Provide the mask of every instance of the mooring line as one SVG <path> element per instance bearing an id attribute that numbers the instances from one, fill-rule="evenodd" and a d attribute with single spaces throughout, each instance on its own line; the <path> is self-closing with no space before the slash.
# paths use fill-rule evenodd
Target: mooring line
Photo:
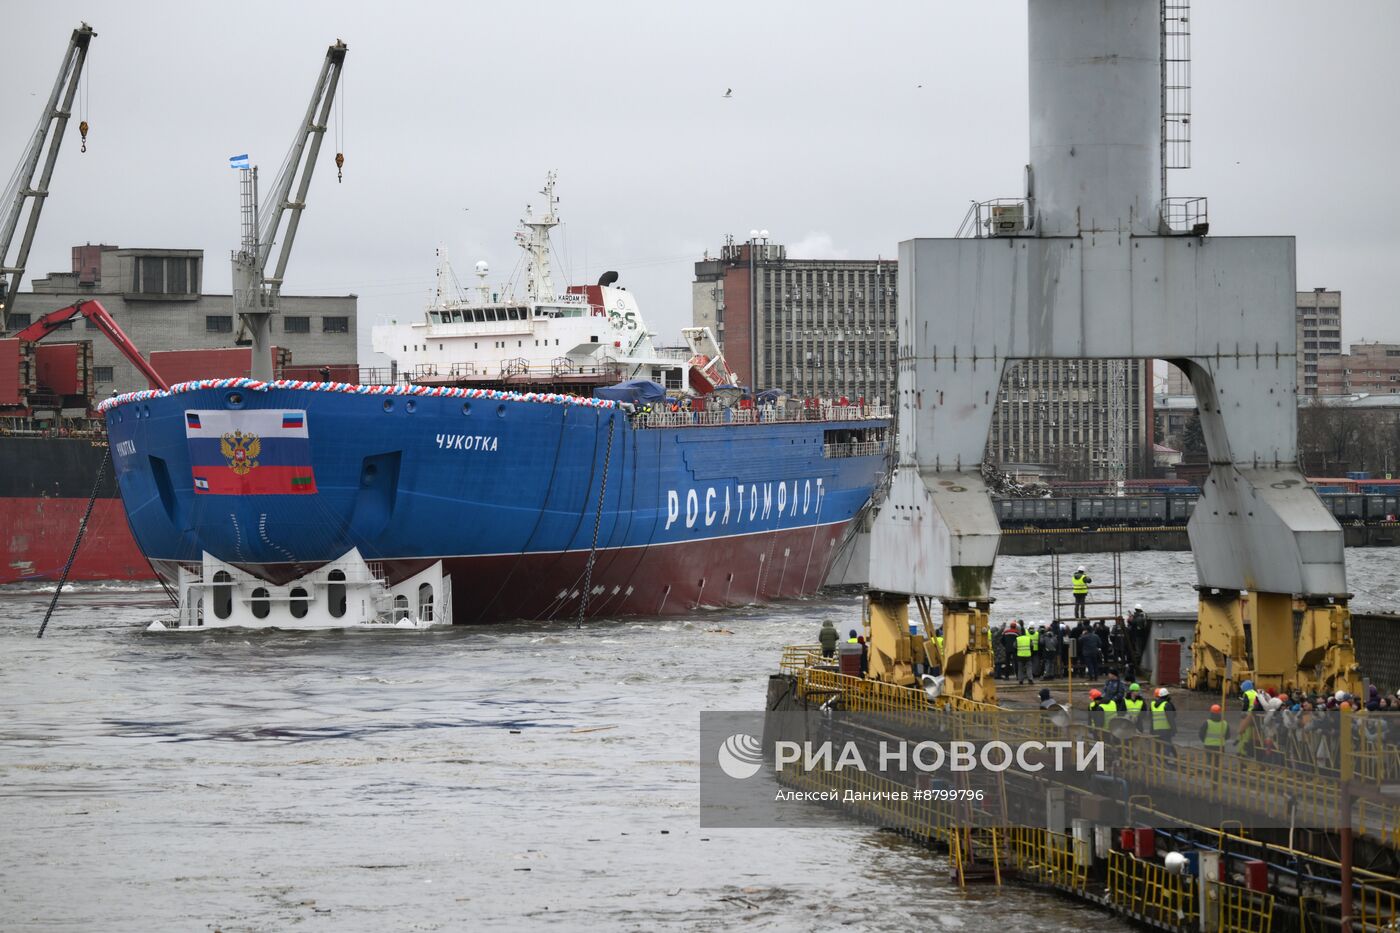
<path id="1" fill-rule="evenodd" d="M 111 459 L 111 450 L 109 445 L 100 466 L 83 516 L 79 524 L 74 543 L 36 637 L 42 638 L 76 558 L 109 463 Z"/>

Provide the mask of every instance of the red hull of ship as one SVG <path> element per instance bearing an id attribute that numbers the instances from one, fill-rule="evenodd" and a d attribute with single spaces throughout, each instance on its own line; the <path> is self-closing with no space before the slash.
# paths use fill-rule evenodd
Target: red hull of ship
<path id="1" fill-rule="evenodd" d="M 0 499 L 0 583 L 57 580 L 68 558 L 87 502 L 85 498 L 9 497 Z M 69 579 L 80 581 L 109 580 L 152 580 L 156 577 L 131 534 L 120 499 L 102 498 L 95 502 L 91 519 Z"/>
<path id="2" fill-rule="evenodd" d="M 849 522 L 760 534 L 716 538 L 690 543 L 600 551 L 595 560 L 588 617 L 673 615 L 690 612 L 701 606 L 734 606 L 813 595 L 823 584 L 835 552 Z M 516 619 L 554 619 L 578 616 L 588 552 L 449 558 L 443 561 L 444 574 L 451 574 L 454 623 L 485 623 Z M 396 569 L 413 573 L 422 568 L 420 561 L 397 569 L 389 561 L 391 577 Z"/>

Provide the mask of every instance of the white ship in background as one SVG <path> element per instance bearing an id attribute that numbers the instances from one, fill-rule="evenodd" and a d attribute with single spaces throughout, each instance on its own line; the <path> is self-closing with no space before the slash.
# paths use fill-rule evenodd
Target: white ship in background
<path id="1" fill-rule="evenodd" d="M 708 328 L 683 328 L 687 349 L 657 348 L 632 293 L 616 285 L 618 274 L 607 271 L 595 285 L 574 285 L 557 294 L 552 279 L 549 231 L 560 223 L 556 211 L 555 174 L 551 172 L 541 192 L 545 198 L 544 215 L 536 218 L 528 207 L 515 241 L 528 253 L 524 299 L 486 284 L 489 267 L 482 261 L 475 266 L 480 283 L 474 301 L 448 297 L 451 271 L 441 250 L 435 299 L 419 322 L 376 325 L 372 331 L 373 349 L 394 361 L 395 380 L 405 377 L 417 384 L 515 388 L 548 384 L 556 390 L 588 395 L 590 388 L 639 379 L 655 382 L 674 394 L 705 394 L 722 385 L 738 385 L 738 377 L 727 369 L 714 336 Z"/>

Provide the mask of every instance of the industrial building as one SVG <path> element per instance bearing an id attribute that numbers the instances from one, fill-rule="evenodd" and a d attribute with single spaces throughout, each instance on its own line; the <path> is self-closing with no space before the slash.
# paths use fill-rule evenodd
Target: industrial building
<path id="1" fill-rule="evenodd" d="M 1298 292 L 1296 304 L 1297 360 L 1297 387 L 1300 395 L 1329 394 L 1319 387 L 1319 368 L 1323 360 L 1341 355 L 1341 293 L 1320 287 L 1307 292 Z"/>
<path id="2" fill-rule="evenodd" d="M 745 243 L 728 236 L 717 257 L 707 255 L 696 263 L 692 297 L 693 324 L 713 329 L 730 365 L 754 388 L 779 388 L 793 395 L 878 399 L 894 405 L 896 389 L 896 332 L 897 262 L 890 260 L 793 259 L 764 233 L 755 233 Z M 1149 361 L 1126 362 L 1050 360 L 1012 363 L 1003 382 L 989 438 L 988 455 L 1000 465 L 1054 478 L 1085 479 L 1106 477 L 1119 461 L 1128 477 L 1146 475 L 1151 465 L 1152 394 Z M 1113 419 L 1121 413 L 1123 448 L 1115 451 Z"/>
<path id="3" fill-rule="evenodd" d="M 234 347 L 238 338 L 238 324 L 230 294 L 202 294 L 204 255 L 200 249 L 123 249 L 115 246 L 90 244 L 72 247 L 72 269 L 33 280 L 31 292 L 21 293 L 11 304 L 8 327 L 16 332 L 46 313 L 84 299 L 98 299 L 146 357 L 155 351 Z M 291 352 L 291 365 L 354 364 L 357 359 L 357 296 L 281 296 L 282 312 L 273 323 L 273 343 Z M 90 323 L 79 323 L 75 317 L 49 339 L 59 343 L 72 330 L 71 339 L 93 339 L 93 381 L 98 396 L 147 388 L 147 382 Z"/>

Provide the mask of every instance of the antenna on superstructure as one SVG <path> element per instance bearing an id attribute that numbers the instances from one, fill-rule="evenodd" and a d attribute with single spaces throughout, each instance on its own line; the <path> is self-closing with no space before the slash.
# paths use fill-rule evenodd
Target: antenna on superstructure
<path id="1" fill-rule="evenodd" d="M 560 223 L 556 213 L 558 198 L 553 194 L 557 173 L 550 170 L 545 184 L 540 193 L 545 197 L 544 215 L 538 219 L 534 219 L 531 207 L 527 205 L 526 214 L 521 223 L 525 229 L 516 233 L 516 241 L 529 255 L 527 274 L 527 296 L 534 301 L 553 301 L 556 297 L 551 278 L 549 230 Z"/>
<path id="2" fill-rule="evenodd" d="M 490 303 L 491 299 L 490 292 L 490 288 L 486 280 L 486 278 L 489 273 L 489 265 L 485 260 L 479 261 L 475 264 L 475 273 L 478 278 L 478 287 L 479 303 L 484 305 Z"/>
<path id="3" fill-rule="evenodd" d="M 447 247 L 440 245 L 435 250 L 438 262 L 435 278 L 433 308 L 442 308 L 446 303 L 446 296 L 447 282 L 450 275 L 450 267 Z"/>

